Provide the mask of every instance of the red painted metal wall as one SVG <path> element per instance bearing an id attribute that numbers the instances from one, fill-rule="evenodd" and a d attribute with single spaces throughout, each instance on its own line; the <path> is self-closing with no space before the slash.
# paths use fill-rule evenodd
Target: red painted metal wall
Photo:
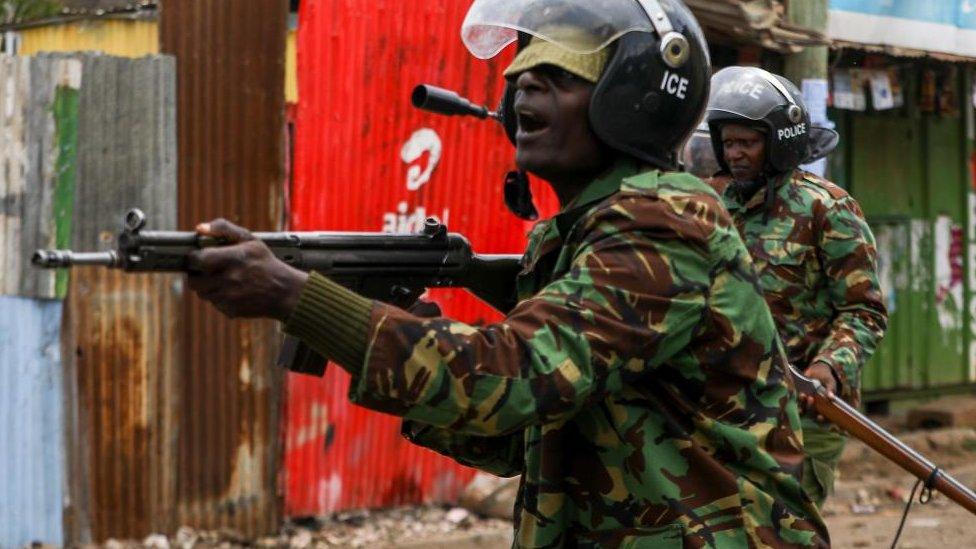
<path id="1" fill-rule="evenodd" d="M 513 151 L 498 123 L 443 117 L 414 110 L 408 101 L 412 87 L 421 82 L 452 88 L 475 101 L 497 106 L 504 83 L 500 72 L 509 57 L 492 63 L 472 59 L 461 44 L 459 31 L 469 0 L 426 0 L 417 3 L 398 0 L 312 0 L 301 3 L 298 51 L 300 102 L 298 107 L 291 221 L 295 230 L 325 230 L 410 231 L 429 214 L 445 219 L 451 230 L 466 233 L 479 253 L 522 252 L 527 225 L 505 211 L 502 195 L 503 176 L 513 165 Z M 399 435 L 399 420 L 352 406 L 347 400 L 348 375 L 332 367 L 323 380 L 293 374 L 288 381 L 287 426 L 285 446 L 286 514 L 292 516 L 320 514 L 347 508 L 376 507 L 410 502 L 450 500 L 471 476 L 473 471 L 406 442 Z M 497 315 L 462 291 L 442 291 L 434 296 L 447 315 L 472 322 L 497 320 Z M 543 212 L 553 212 L 554 197 L 536 185 L 536 194 Z"/>

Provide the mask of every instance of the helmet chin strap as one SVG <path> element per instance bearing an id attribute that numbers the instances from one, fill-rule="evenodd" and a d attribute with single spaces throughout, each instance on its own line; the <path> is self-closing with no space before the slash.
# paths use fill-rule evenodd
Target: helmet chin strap
<path id="1" fill-rule="evenodd" d="M 528 176 L 523 170 L 514 170 L 509 172 L 506 176 L 504 184 L 504 197 L 505 203 L 509 211 L 521 219 L 528 221 L 534 221 L 538 219 L 539 215 L 534 203 L 529 181 Z"/>

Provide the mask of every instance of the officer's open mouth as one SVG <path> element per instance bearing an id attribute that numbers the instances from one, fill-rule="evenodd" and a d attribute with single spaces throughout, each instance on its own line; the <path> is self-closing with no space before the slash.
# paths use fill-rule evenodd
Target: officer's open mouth
<path id="1" fill-rule="evenodd" d="M 548 123 L 540 116 L 536 113 L 526 109 L 520 109 L 516 112 L 517 116 L 518 127 L 520 131 L 526 134 L 533 134 L 544 130 L 548 127 Z"/>

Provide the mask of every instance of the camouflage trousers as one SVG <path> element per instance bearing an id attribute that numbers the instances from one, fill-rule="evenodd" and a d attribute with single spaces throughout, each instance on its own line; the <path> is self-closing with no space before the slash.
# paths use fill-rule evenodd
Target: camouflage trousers
<path id="1" fill-rule="evenodd" d="M 818 423 L 811 419 L 804 417 L 802 421 L 804 447 L 806 455 L 804 460 L 802 485 L 804 489 L 814 502 L 818 509 L 821 509 L 827 497 L 833 494 L 835 478 L 839 461 L 847 440 L 845 436 Z"/>

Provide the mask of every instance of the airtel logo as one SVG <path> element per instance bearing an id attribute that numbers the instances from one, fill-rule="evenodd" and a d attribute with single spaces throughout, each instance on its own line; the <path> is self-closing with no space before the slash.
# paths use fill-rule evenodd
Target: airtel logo
<path id="1" fill-rule="evenodd" d="M 777 134 L 778 140 L 791 139 L 804 135 L 807 131 L 806 124 L 802 123 L 792 127 L 783 129 L 779 129 Z"/>

